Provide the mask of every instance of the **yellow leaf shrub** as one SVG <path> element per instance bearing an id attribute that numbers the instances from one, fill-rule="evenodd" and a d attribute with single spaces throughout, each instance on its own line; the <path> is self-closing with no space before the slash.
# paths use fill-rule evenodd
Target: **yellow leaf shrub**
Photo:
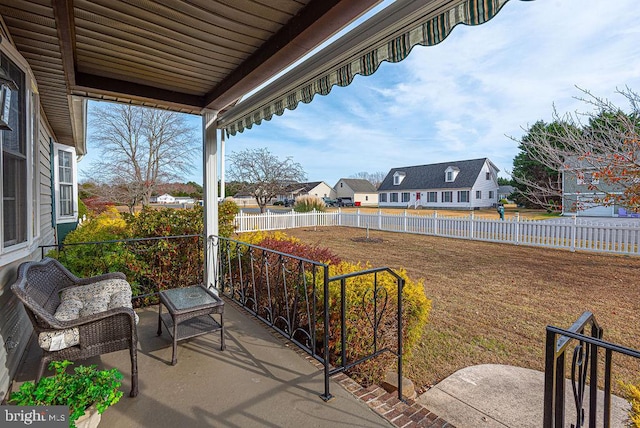
<path id="1" fill-rule="evenodd" d="M 631 409 L 629 411 L 629 418 L 630 426 L 636 428 L 640 428 L 640 385 L 637 385 L 621 383 L 621 386 L 625 394 L 625 398 L 629 401 L 631 405 Z"/>

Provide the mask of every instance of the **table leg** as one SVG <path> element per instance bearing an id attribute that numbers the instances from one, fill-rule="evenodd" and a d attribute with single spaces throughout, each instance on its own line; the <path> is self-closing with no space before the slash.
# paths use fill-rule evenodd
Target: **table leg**
<path id="1" fill-rule="evenodd" d="M 178 327 L 177 323 L 174 317 L 173 322 L 173 348 L 172 361 L 172 365 L 176 365 L 177 363 L 177 347 Z"/>
<path id="2" fill-rule="evenodd" d="M 160 303 L 158 304 L 159 308 L 158 319 L 158 325 L 157 334 L 159 337 L 162 333 L 162 325 L 161 327 L 162 322 L 161 318 L 162 308 L 162 303 Z"/>
<path id="3" fill-rule="evenodd" d="M 225 344 L 224 332 L 224 328 L 223 313 L 220 313 L 220 317 L 221 335 L 221 350 L 224 351 L 226 347 Z"/>

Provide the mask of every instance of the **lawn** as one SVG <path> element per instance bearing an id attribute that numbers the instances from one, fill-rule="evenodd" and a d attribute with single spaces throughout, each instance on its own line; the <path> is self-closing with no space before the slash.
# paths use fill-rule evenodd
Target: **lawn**
<path id="1" fill-rule="evenodd" d="M 426 295 L 433 301 L 430 319 L 419 346 L 405 362 L 405 375 L 415 382 L 416 388 L 422 389 L 434 384 L 463 367 L 486 363 L 507 364 L 539 370 L 544 370 L 544 343 L 545 327 L 549 324 L 567 328 L 585 311 L 591 311 L 604 329 L 604 339 L 635 349 L 640 348 L 640 258 L 527 247 L 386 232 L 370 231 L 371 242 L 360 242 L 366 233 L 363 229 L 335 228 L 292 229 L 285 232 L 310 244 L 327 247 L 343 259 L 350 261 L 369 261 L 376 267 L 405 268 L 411 278 L 424 278 Z M 614 380 L 640 381 L 640 362 L 630 358 L 614 357 Z"/>

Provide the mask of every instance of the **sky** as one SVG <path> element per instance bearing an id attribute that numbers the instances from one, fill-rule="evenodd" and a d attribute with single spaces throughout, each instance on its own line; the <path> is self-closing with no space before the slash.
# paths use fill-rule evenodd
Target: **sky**
<path id="1" fill-rule="evenodd" d="M 460 25 L 439 45 L 428 47 L 416 46 L 406 60 L 395 64 L 385 63 L 371 76 L 356 76 L 352 84 L 343 88 L 335 86 L 327 96 L 316 95 L 310 104 L 301 104 L 295 109 L 227 139 L 225 149 L 227 154 L 247 149 L 266 148 L 281 159 L 288 157 L 301 164 L 309 181 L 324 181 L 331 186 L 360 172 L 387 172 L 392 168 L 488 157 L 499 169 L 501 177 L 509 178 L 515 156 L 519 153 L 517 140 L 537 120 L 551 121 L 554 107 L 559 113 L 590 112 L 590 106 L 577 98 L 583 95 L 579 88 L 608 99 L 625 110 L 629 110 L 628 102 L 615 91 L 628 87 L 640 93 L 640 11 L 636 0 L 510 0 L 492 21 L 475 27 Z M 88 128 L 88 154 L 79 165 L 80 171 L 87 170 L 92 157 L 99 155 Z M 202 183 L 202 156 L 198 153 L 192 173 L 183 180 Z M 201 117 L 191 116 L 190 121 L 201 136 Z"/>

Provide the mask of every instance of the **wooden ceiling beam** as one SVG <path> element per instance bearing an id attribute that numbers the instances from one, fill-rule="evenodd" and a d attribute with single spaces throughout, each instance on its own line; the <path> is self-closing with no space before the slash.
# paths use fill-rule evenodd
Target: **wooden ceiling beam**
<path id="1" fill-rule="evenodd" d="M 181 106 L 186 106 L 192 109 L 202 109 L 204 102 L 203 97 L 185 93 L 167 90 L 147 85 L 111 78 L 104 77 L 93 74 L 76 72 L 76 80 L 75 91 L 98 92 L 108 93 L 115 97 L 120 97 L 131 96 L 152 102 L 155 100 Z"/>
<path id="2" fill-rule="evenodd" d="M 58 35 L 59 45 L 65 77 L 67 82 L 68 88 L 75 86 L 76 80 L 75 72 L 76 68 L 75 41 L 75 26 L 73 12 L 73 0 L 52 0 L 53 9 Z"/>

